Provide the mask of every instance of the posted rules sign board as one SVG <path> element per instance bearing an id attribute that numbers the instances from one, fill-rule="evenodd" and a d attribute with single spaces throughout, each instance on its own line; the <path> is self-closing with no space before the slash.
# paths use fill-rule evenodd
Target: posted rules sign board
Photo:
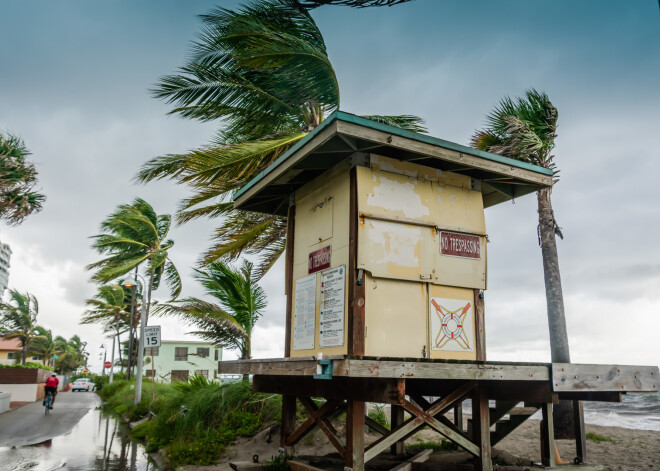
<path id="1" fill-rule="evenodd" d="M 319 331 L 319 341 L 320 347 L 329 347 L 342 346 L 344 343 L 344 327 L 345 283 L 345 265 L 321 272 L 321 297 Z"/>
<path id="2" fill-rule="evenodd" d="M 161 326 L 145 326 L 144 335 L 144 347 L 161 347 Z"/>

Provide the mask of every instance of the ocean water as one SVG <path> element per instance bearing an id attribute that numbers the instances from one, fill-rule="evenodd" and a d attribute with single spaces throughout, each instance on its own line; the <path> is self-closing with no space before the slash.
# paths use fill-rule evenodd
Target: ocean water
<path id="1" fill-rule="evenodd" d="M 660 431 L 660 394 L 624 394 L 622 403 L 592 402 L 584 402 L 584 413 L 585 423 L 597 425 L 622 427 L 632 429 Z"/>
<path id="2" fill-rule="evenodd" d="M 660 394 L 624 394 L 622 403 L 596 402 L 583 402 L 585 423 L 604 426 L 611 426 L 641 430 L 660 431 Z M 464 413 L 471 414 L 471 404 L 469 400 L 463 402 Z M 542 415 L 540 410 L 529 419 L 541 421 Z M 495 407 L 495 401 L 491 401 L 491 407 Z"/>

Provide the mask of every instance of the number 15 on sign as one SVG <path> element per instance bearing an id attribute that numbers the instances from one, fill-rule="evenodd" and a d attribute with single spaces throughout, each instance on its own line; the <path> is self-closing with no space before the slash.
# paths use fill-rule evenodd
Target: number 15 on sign
<path id="1" fill-rule="evenodd" d="M 160 326 L 145 326 L 144 335 L 144 347 L 160 347 L 161 343 L 161 330 Z"/>

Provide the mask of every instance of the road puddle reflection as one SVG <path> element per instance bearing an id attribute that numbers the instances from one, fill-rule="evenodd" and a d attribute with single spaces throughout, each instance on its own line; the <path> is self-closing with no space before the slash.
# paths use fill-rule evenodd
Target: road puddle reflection
<path id="1" fill-rule="evenodd" d="M 143 447 L 139 444 L 131 441 L 127 435 L 127 428 L 119 423 L 113 418 L 104 414 L 99 408 L 89 411 L 69 433 L 40 443 L 27 446 L 11 448 L 0 448 L 0 471 L 21 471 L 84 470 L 113 471 L 153 471 L 158 469 L 148 459 Z"/>

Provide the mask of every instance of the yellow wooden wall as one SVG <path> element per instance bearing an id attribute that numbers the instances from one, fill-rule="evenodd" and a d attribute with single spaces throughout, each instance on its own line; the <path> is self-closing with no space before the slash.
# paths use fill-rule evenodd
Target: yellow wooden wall
<path id="1" fill-rule="evenodd" d="M 345 265 L 348 269 L 349 221 L 349 175 L 348 166 L 342 165 L 330 170 L 320 177 L 300 188 L 295 195 L 296 212 L 295 223 L 293 275 L 293 289 L 292 316 L 295 316 L 295 281 L 308 276 L 308 254 L 325 246 L 331 246 L 331 268 Z M 291 321 L 291 357 L 298 357 L 316 355 L 319 351 L 326 355 L 347 353 L 347 323 L 346 316 L 348 309 L 348 286 L 345 287 L 344 345 L 340 347 L 319 348 L 319 331 L 320 285 L 321 272 L 316 272 L 316 312 L 314 349 L 294 350 L 294 333 L 295 321 Z"/>

